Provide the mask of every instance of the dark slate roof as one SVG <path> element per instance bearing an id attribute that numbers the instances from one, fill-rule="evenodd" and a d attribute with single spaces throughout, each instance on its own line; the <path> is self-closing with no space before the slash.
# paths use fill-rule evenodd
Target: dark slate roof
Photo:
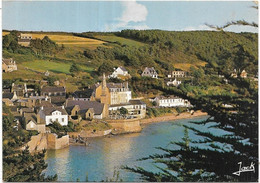
<path id="1" fill-rule="evenodd" d="M 128 71 L 122 66 L 118 67 L 124 71 Z"/>
<path id="2" fill-rule="evenodd" d="M 12 99 L 14 94 L 10 92 L 6 92 L 2 94 L 2 98 L 5 98 Z"/>
<path id="3" fill-rule="evenodd" d="M 46 115 L 51 115 L 51 113 L 57 110 L 61 112 L 63 116 L 64 115 L 67 115 L 67 113 L 65 109 L 62 109 L 62 107 L 42 107 L 44 108 L 40 110 Z"/>
<path id="4" fill-rule="evenodd" d="M 80 91 L 76 91 L 71 95 L 75 98 L 90 98 L 92 95 L 94 90 L 92 89 L 85 89 L 87 90 Z"/>
<path id="5" fill-rule="evenodd" d="M 42 88 L 41 91 L 42 92 L 52 92 L 50 93 L 55 92 L 66 92 L 65 88 L 63 87 L 48 86 L 46 86 Z"/>
<path id="6" fill-rule="evenodd" d="M 141 105 L 146 104 L 146 103 L 140 100 L 129 100 L 129 103 L 135 105 Z"/>
<path id="7" fill-rule="evenodd" d="M 51 103 L 58 105 L 60 105 L 60 106 L 64 104 L 66 100 L 66 97 L 64 96 L 51 96 Z"/>
<path id="8" fill-rule="evenodd" d="M 150 73 L 157 74 L 157 73 L 153 67 L 149 68 L 147 66 L 147 70 L 148 69 Z"/>
<path id="9" fill-rule="evenodd" d="M 89 109 L 92 108 L 94 109 L 94 113 L 97 114 L 101 114 L 103 110 L 104 106 L 104 104 L 102 103 L 100 103 L 96 101 L 80 101 L 72 100 L 68 100 L 66 107 L 66 111 L 67 109 L 68 113 L 71 113 L 71 111 L 75 105 L 78 105 L 79 106 L 81 111 L 85 112 Z"/>

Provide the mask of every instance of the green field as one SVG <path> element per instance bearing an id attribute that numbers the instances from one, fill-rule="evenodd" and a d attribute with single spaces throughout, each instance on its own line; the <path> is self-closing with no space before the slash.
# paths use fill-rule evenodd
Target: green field
<path id="1" fill-rule="evenodd" d="M 24 62 L 22 65 L 25 67 L 29 67 L 27 68 L 32 69 L 40 72 L 44 72 L 48 70 L 49 71 L 56 73 L 61 73 L 70 74 L 70 72 L 69 71 L 72 64 L 68 63 L 64 63 L 58 62 L 49 61 L 37 60 L 38 61 Z M 79 65 L 80 69 L 85 72 L 90 72 L 94 69 L 81 65 Z"/>
<path id="2" fill-rule="evenodd" d="M 138 41 L 133 40 L 120 37 L 113 35 L 97 35 L 99 36 L 95 36 L 95 37 L 104 41 L 114 42 L 118 42 L 123 45 L 125 44 L 126 45 L 131 46 L 140 47 L 145 45 L 146 44 Z"/>

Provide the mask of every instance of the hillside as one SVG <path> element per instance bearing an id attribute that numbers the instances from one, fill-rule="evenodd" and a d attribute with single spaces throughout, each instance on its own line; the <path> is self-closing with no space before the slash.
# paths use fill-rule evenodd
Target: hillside
<path id="1" fill-rule="evenodd" d="M 52 44 L 56 44 L 55 49 L 45 53 L 44 50 L 38 52 L 36 47 L 27 48 L 19 46 L 12 46 L 3 47 L 3 58 L 14 58 L 18 65 L 18 71 L 3 74 L 3 79 L 16 79 L 14 78 L 29 79 L 34 78 L 41 79 L 46 77 L 42 73 L 48 70 L 52 75 L 66 81 L 66 85 L 69 91 L 73 91 L 82 86 L 86 86 L 99 80 L 99 67 L 105 63 L 107 67 L 106 72 L 109 73 L 115 67 L 123 65 L 129 70 L 131 75 L 139 77 L 142 70 L 145 66 L 154 67 L 162 78 L 167 72 L 174 69 L 179 69 L 189 71 L 191 67 L 197 68 L 202 67 L 214 67 L 220 69 L 232 69 L 237 68 L 238 64 L 236 62 L 235 54 L 238 50 L 235 44 L 239 43 L 243 45 L 247 45 L 247 50 L 243 50 L 255 61 L 253 65 L 245 65 L 245 67 L 252 75 L 257 73 L 258 57 L 257 58 L 258 42 L 258 35 L 250 33 L 229 33 L 204 31 L 184 32 L 178 32 L 154 30 L 141 31 L 133 30 L 124 30 L 120 32 L 110 33 L 87 32 L 83 33 L 27 32 L 32 34 L 33 39 L 43 40 L 46 35 Z M 70 67 L 75 62 L 80 68 L 80 72 L 74 77 L 70 72 Z M 9 36 L 9 32 L 3 32 L 3 37 Z"/>

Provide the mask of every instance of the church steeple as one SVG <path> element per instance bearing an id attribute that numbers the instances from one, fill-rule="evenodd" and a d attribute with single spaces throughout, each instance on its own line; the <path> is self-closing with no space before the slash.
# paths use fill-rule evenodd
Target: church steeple
<path id="1" fill-rule="evenodd" d="M 100 98 L 101 96 L 100 101 L 100 102 L 104 104 L 104 111 L 103 116 L 105 119 L 108 115 L 108 104 L 109 106 L 108 99 L 109 95 L 106 83 L 106 78 L 105 73 L 103 73 L 102 88 L 101 87 L 102 91 Z"/>
<path id="2" fill-rule="evenodd" d="M 102 95 L 105 95 L 106 93 L 106 89 L 107 87 L 106 82 L 106 78 L 105 73 L 103 73 L 102 86 Z"/>

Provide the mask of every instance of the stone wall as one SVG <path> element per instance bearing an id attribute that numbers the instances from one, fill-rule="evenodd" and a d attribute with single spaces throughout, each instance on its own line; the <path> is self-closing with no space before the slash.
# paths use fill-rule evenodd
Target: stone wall
<path id="1" fill-rule="evenodd" d="M 20 149 L 23 150 L 26 148 L 27 145 L 29 148 L 29 152 L 34 152 L 41 151 L 44 149 L 61 149 L 65 147 L 69 146 L 69 135 L 66 135 L 60 138 L 58 138 L 56 134 L 52 133 L 46 133 L 48 134 L 41 133 L 37 135 L 31 137 L 31 139 L 25 146 Z"/>
<path id="2" fill-rule="evenodd" d="M 48 134 L 47 135 L 47 148 L 50 149 L 59 149 L 69 146 L 69 135 L 62 136 L 61 138 L 58 138 L 56 134 L 50 133 Z"/>
<path id="3" fill-rule="evenodd" d="M 132 132 L 140 132 L 142 129 L 140 125 L 140 120 L 138 119 L 127 119 L 123 120 L 107 120 L 107 121 L 113 128 L 114 129 L 118 130 L 122 130 L 127 133 Z"/>

